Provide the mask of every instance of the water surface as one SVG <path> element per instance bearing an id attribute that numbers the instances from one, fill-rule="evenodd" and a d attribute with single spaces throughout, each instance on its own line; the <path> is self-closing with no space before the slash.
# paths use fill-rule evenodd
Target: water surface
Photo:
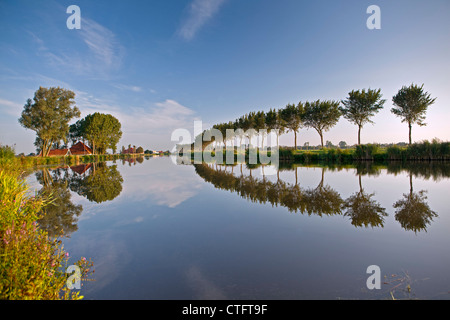
<path id="1" fill-rule="evenodd" d="M 391 299 L 391 290 L 395 298 L 450 299 L 450 267 L 449 166 L 436 164 L 380 167 L 365 165 L 344 168 L 312 166 L 308 167 L 285 165 L 278 171 L 270 167 L 258 167 L 238 164 L 234 166 L 198 165 L 176 165 L 170 157 L 128 162 L 107 163 L 39 171 L 28 179 L 39 192 L 52 192 L 56 195 L 58 206 L 51 207 L 43 224 L 54 236 L 65 232 L 64 246 L 74 260 L 84 257 L 92 258 L 95 266 L 94 281 L 84 282 L 82 293 L 86 299 Z M 369 265 L 379 265 L 383 283 L 381 290 L 367 290 L 366 281 L 369 276 L 366 272 Z"/>

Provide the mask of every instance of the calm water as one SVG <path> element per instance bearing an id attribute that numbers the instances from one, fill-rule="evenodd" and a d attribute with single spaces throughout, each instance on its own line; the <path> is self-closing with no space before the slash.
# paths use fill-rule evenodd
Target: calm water
<path id="1" fill-rule="evenodd" d="M 212 165 L 175 165 L 170 157 L 139 160 L 135 163 L 121 162 L 39 171 L 27 179 L 40 192 L 54 192 L 58 206 L 51 207 L 43 224 L 53 235 L 63 231 L 70 237 L 64 240 L 64 246 L 74 260 L 84 257 L 92 258 L 95 266 L 94 281 L 85 282 L 81 290 L 86 299 L 391 299 L 390 290 L 396 298 L 450 299 L 450 179 L 450 166 L 374 167 L 332 168 L 283 166 L 278 172 L 269 167 L 249 168 L 245 164 L 227 167 Z M 369 265 L 378 265 L 381 270 L 381 290 L 367 290 L 366 281 L 369 276 L 366 272 Z"/>

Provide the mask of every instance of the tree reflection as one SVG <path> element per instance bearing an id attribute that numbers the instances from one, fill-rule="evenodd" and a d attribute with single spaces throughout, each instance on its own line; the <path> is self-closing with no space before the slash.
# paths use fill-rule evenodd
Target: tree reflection
<path id="1" fill-rule="evenodd" d="M 311 215 L 312 213 L 316 214 L 320 216 L 325 215 L 334 215 L 341 214 L 341 208 L 344 202 L 339 193 L 328 185 L 324 185 L 324 174 L 326 169 L 324 166 L 322 169 L 322 176 L 321 181 L 318 186 L 314 189 L 309 189 L 304 192 L 304 198 L 306 202 L 306 208 L 307 212 Z"/>
<path id="2" fill-rule="evenodd" d="M 51 237 L 56 237 L 64 235 L 67 236 L 78 229 L 77 224 L 78 218 L 83 210 L 82 206 L 73 204 L 71 200 L 71 194 L 68 188 L 67 174 L 61 175 L 62 170 L 55 170 L 51 175 L 48 169 L 46 169 L 36 173 L 36 177 L 39 183 L 43 185 L 42 189 L 37 192 L 39 196 L 51 197 L 51 203 L 42 210 L 43 216 L 39 221 L 39 225 L 48 232 Z"/>
<path id="3" fill-rule="evenodd" d="M 395 214 L 395 218 L 405 230 L 413 231 L 416 233 L 422 231 L 426 231 L 427 226 L 430 225 L 434 218 L 438 216 L 435 212 L 431 210 L 427 202 L 427 196 L 424 194 L 428 191 L 423 190 L 416 192 L 413 191 L 412 175 L 410 172 L 410 190 L 409 194 L 404 194 L 403 198 L 394 203 L 393 207 L 396 209 Z"/>
<path id="4" fill-rule="evenodd" d="M 77 224 L 78 218 L 83 210 L 82 206 L 73 204 L 71 197 L 71 191 L 75 192 L 91 201 L 99 203 L 112 200 L 118 196 L 121 192 L 123 179 L 116 166 L 107 166 L 105 162 L 104 163 L 84 164 L 70 167 L 58 168 L 52 170 L 46 169 L 36 172 L 36 179 L 43 187 L 38 191 L 38 195 L 42 196 L 51 197 L 51 203 L 42 210 L 43 215 L 39 222 L 40 226 L 46 230 L 51 237 L 68 236 L 78 229 Z"/>
<path id="5" fill-rule="evenodd" d="M 269 203 L 273 206 L 281 206 L 285 207 L 291 212 L 298 212 L 319 215 L 328 215 L 341 214 L 341 208 L 343 201 L 338 192 L 333 189 L 329 186 L 324 184 L 324 176 L 325 168 L 322 168 L 322 178 L 317 188 L 305 190 L 300 187 L 297 182 L 293 185 L 280 180 L 278 173 L 276 182 L 266 180 L 264 175 L 262 180 L 256 178 L 251 175 L 243 175 L 242 168 L 240 177 L 219 168 L 218 166 L 216 169 L 205 164 L 195 165 L 196 173 L 206 181 L 212 184 L 217 188 L 235 192 L 243 198 L 253 202 L 264 203 Z M 253 165 L 246 167 L 250 170 L 256 169 Z"/>
<path id="6" fill-rule="evenodd" d="M 204 164 L 194 165 L 197 174 L 205 180 L 220 189 L 236 192 L 241 197 L 253 202 L 264 203 L 269 203 L 273 206 L 281 206 L 287 208 L 289 212 L 297 212 L 303 214 L 322 216 L 342 215 L 347 218 L 354 227 L 384 227 L 385 219 L 388 215 L 387 210 L 375 198 L 375 193 L 367 193 L 362 186 L 362 175 L 380 175 L 381 167 L 366 163 L 356 166 L 356 171 L 358 175 L 359 190 L 344 200 L 338 192 L 324 182 L 325 171 L 329 168 L 321 167 L 321 180 L 316 188 L 303 188 L 299 186 L 297 168 L 294 164 L 280 166 L 283 170 L 294 170 L 295 178 L 295 184 L 288 183 L 280 179 L 278 169 L 276 182 L 266 180 L 263 169 L 263 179 L 257 179 L 251 173 L 257 166 L 245 165 L 249 171 L 249 175 L 244 175 L 242 169 L 244 165 L 240 164 L 240 174 L 229 173 L 221 166 Z M 416 232 L 424 230 L 438 214 L 432 211 L 427 203 L 426 191 L 413 192 L 412 183 L 412 171 L 410 177 L 410 192 L 392 206 L 395 210 L 395 218 L 404 229 Z M 432 170 L 442 175 L 443 170 L 436 170 Z M 340 170 L 343 168 L 331 168 L 331 170 Z M 414 174 L 420 174 L 416 170 Z"/>
<path id="7" fill-rule="evenodd" d="M 123 178 L 118 170 L 116 165 L 110 166 L 106 165 L 106 163 L 94 163 L 90 169 L 90 175 L 85 175 L 73 176 L 70 182 L 69 186 L 71 190 L 93 202 L 100 203 L 113 200 L 121 193 L 122 189 Z"/>
<path id="8" fill-rule="evenodd" d="M 362 186 L 361 177 L 361 173 L 359 173 L 359 184 L 360 190 L 346 199 L 343 208 L 347 212 L 345 212 L 344 216 L 349 217 L 353 226 L 358 227 L 367 226 L 376 227 L 384 227 L 384 217 L 387 217 L 386 209 L 382 207 L 377 201 L 371 198 L 376 194 L 369 194 L 365 192 Z"/>

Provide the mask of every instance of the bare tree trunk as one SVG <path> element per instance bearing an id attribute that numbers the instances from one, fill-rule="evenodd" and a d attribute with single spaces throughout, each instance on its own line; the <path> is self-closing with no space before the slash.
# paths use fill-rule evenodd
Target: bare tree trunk
<path id="1" fill-rule="evenodd" d="M 409 145 L 413 144 L 412 143 L 412 135 L 411 133 L 412 129 L 412 125 L 413 124 L 409 123 Z"/>
<path id="2" fill-rule="evenodd" d="M 361 127 L 362 126 L 358 126 L 358 145 L 361 145 L 360 139 Z"/>
<path id="3" fill-rule="evenodd" d="M 363 191 L 361 178 L 361 174 L 359 174 L 359 181 L 360 193 L 362 194 Z"/>
<path id="4" fill-rule="evenodd" d="M 297 132 L 298 131 L 294 130 L 294 134 L 295 138 L 294 138 L 295 152 L 297 149 Z"/>
<path id="5" fill-rule="evenodd" d="M 323 150 L 324 147 L 323 140 L 323 136 L 322 132 L 319 132 L 319 133 L 321 140 L 321 144 Z"/>

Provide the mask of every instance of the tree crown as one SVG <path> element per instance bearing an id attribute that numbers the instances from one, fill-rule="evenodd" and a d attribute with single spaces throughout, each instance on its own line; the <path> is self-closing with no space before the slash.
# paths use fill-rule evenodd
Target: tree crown
<path id="1" fill-rule="evenodd" d="M 409 87 L 403 86 L 393 98 L 393 102 L 396 107 L 391 109 L 391 112 L 397 116 L 402 118 L 402 122 L 406 122 L 411 125 L 415 123 L 421 126 L 425 126 L 425 115 L 427 110 L 430 105 L 434 104 L 436 98 L 431 98 L 431 95 L 423 90 L 423 84 L 420 86 L 413 84 L 412 83 Z"/>

